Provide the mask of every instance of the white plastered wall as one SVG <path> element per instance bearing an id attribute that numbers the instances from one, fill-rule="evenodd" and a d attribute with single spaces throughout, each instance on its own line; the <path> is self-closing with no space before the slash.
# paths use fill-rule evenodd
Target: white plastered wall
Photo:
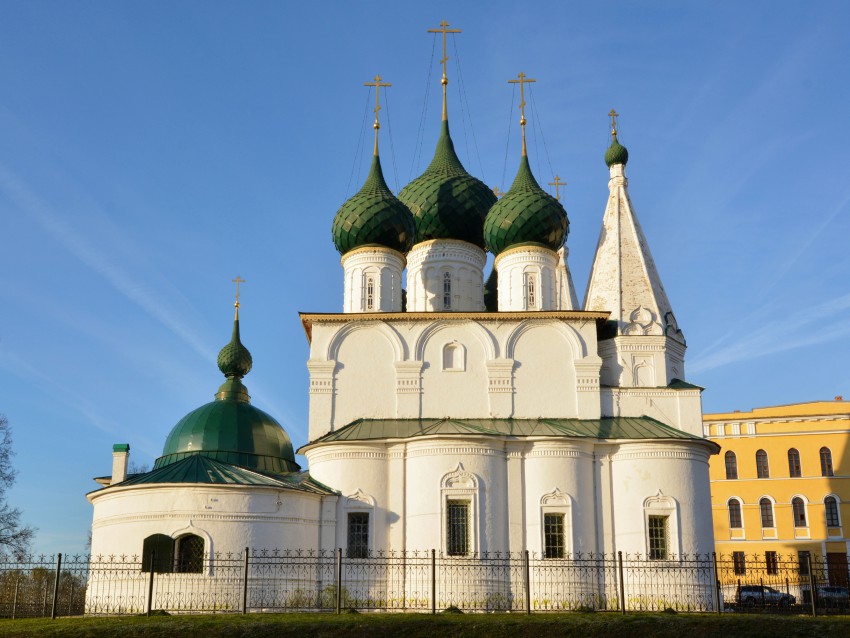
<path id="1" fill-rule="evenodd" d="M 344 272 L 344 302 L 343 311 L 348 313 L 367 312 L 399 312 L 402 308 L 402 275 L 405 265 L 405 260 L 402 254 L 392 249 L 376 246 L 368 246 L 355 249 L 342 256 L 341 261 Z"/>
<path id="2" fill-rule="evenodd" d="M 483 290 L 483 269 L 486 262 L 486 254 L 481 248 L 464 241 L 448 239 L 438 239 L 417 243 L 407 256 L 407 311 L 484 311 Z M 449 280 L 448 308 L 445 304 L 446 291 L 445 280 L 447 275 Z"/>

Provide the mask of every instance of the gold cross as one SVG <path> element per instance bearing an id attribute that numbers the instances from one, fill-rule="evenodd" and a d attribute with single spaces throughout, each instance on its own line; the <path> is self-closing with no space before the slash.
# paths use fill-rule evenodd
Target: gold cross
<path id="1" fill-rule="evenodd" d="M 560 202 L 560 196 L 559 187 L 567 185 L 567 183 L 560 181 L 560 177 L 556 174 L 554 181 L 547 184 L 550 185 L 555 186 L 556 192 L 556 199 Z"/>
<path id="2" fill-rule="evenodd" d="M 239 302 L 240 292 L 240 284 L 247 282 L 239 276 L 231 281 L 236 284 L 236 289 L 235 306 L 238 308 L 240 304 Z"/>
<path id="3" fill-rule="evenodd" d="M 611 119 L 612 135 L 616 137 L 617 133 L 617 123 L 616 118 L 620 116 L 613 108 L 608 115 Z"/>
<path id="4" fill-rule="evenodd" d="M 376 105 L 374 110 L 375 116 L 375 120 L 373 126 L 375 130 L 375 134 L 374 155 L 378 155 L 378 131 L 380 127 L 378 115 L 381 108 L 379 101 L 380 87 L 389 87 L 393 85 L 390 83 L 385 83 L 381 81 L 382 79 L 380 75 L 376 75 L 373 82 L 364 83 L 364 86 L 374 86 L 376 91 L 375 102 Z"/>
<path id="5" fill-rule="evenodd" d="M 513 84 L 517 83 L 520 85 L 521 97 L 520 105 L 519 105 L 521 112 L 521 117 L 520 124 L 522 128 L 522 154 L 523 156 L 527 155 L 526 148 L 526 143 L 525 130 L 526 120 L 524 110 L 526 103 L 524 99 L 524 84 L 536 82 L 536 79 L 529 79 L 523 72 L 519 72 L 517 80 L 508 80 L 508 82 Z"/>
<path id="6" fill-rule="evenodd" d="M 492 190 L 494 194 L 497 198 L 501 197 L 506 194 L 505 193 L 499 190 L 498 186 L 494 186 Z"/>
<path id="7" fill-rule="evenodd" d="M 443 56 L 441 60 L 443 71 L 441 82 L 443 90 L 442 115 L 442 120 L 447 121 L 447 70 L 446 64 L 448 59 L 446 47 L 446 37 L 447 33 L 461 33 L 460 29 L 448 29 L 449 23 L 444 20 L 440 23 L 440 29 L 428 29 L 428 33 L 442 33 L 442 42 Z"/>

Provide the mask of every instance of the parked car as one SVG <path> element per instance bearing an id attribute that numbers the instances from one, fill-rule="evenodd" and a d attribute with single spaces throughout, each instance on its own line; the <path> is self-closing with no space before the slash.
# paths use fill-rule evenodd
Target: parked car
<path id="1" fill-rule="evenodd" d="M 819 604 L 826 607 L 845 607 L 850 606 L 850 591 L 847 587 L 833 586 L 821 586 L 817 588 L 817 593 Z"/>
<path id="2" fill-rule="evenodd" d="M 742 605 L 752 606 L 761 604 L 786 606 L 796 604 L 796 598 L 789 594 L 781 592 L 769 586 L 755 585 L 743 585 L 737 590 L 736 597 L 736 602 Z"/>

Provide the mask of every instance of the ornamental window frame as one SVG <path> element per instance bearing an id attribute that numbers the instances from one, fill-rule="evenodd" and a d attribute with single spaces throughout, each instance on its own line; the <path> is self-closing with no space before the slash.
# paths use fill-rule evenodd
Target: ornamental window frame
<path id="1" fill-rule="evenodd" d="M 526 270 L 522 272 L 523 282 L 523 298 L 525 310 L 539 310 L 541 306 L 541 296 L 540 273 L 536 270 Z"/>
<path id="2" fill-rule="evenodd" d="M 681 555 L 681 539 L 679 534 L 678 513 L 679 504 L 673 497 L 665 495 L 659 490 L 656 494 L 644 500 L 643 507 L 644 519 L 645 553 L 648 560 L 674 560 Z M 658 518 L 666 518 L 666 527 L 663 532 L 666 543 L 666 557 L 663 552 L 659 554 L 658 539 L 652 535 L 660 530 Z"/>
<path id="3" fill-rule="evenodd" d="M 453 289 L 452 275 L 450 271 L 447 270 L 443 272 L 441 280 L 442 288 L 442 310 L 448 311 L 452 310 L 452 299 Z"/>
<path id="4" fill-rule="evenodd" d="M 549 560 L 566 558 L 572 554 L 574 545 L 573 534 L 574 530 L 572 500 L 571 496 L 556 487 L 553 491 L 542 496 L 540 500 L 540 539 L 541 557 Z M 562 523 L 560 556 L 550 556 L 550 546 L 548 542 L 546 520 L 547 516 L 561 516 Z"/>
<path id="5" fill-rule="evenodd" d="M 341 517 L 345 524 L 344 529 L 340 529 L 339 534 L 340 547 L 346 547 L 346 557 L 354 560 L 369 557 L 374 548 L 374 512 L 376 504 L 375 498 L 366 493 L 359 487 L 354 493 L 345 497 L 345 503 Z M 358 548 L 357 555 L 353 555 L 349 546 L 350 514 L 360 515 L 364 514 L 368 515 L 366 532 L 367 538 L 365 552 L 361 552 L 362 548 Z"/>
<path id="6" fill-rule="evenodd" d="M 459 462 L 455 470 L 447 473 L 440 480 L 441 544 L 441 552 L 447 556 L 472 556 L 478 551 L 479 543 L 479 480 L 476 475 L 464 469 L 463 464 Z M 455 506 L 466 505 L 467 543 L 465 554 L 449 553 L 450 548 L 449 529 L 449 505 Z"/>

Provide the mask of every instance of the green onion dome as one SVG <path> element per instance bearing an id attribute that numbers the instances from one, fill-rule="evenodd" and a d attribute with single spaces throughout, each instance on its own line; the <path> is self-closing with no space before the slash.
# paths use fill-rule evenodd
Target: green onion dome
<path id="1" fill-rule="evenodd" d="M 527 156 L 523 155 L 517 175 L 510 189 L 489 211 L 484 226 L 484 235 L 488 251 L 497 255 L 512 246 L 520 244 L 531 244 L 540 245 L 555 251 L 562 247 L 568 234 L 569 223 L 565 209 L 558 200 L 547 193 L 539 186 L 530 169 Z"/>
<path id="2" fill-rule="evenodd" d="M 496 201 L 496 197 L 486 185 L 465 170 L 455 152 L 447 121 L 443 119 L 440 135 L 434 157 L 425 172 L 400 191 L 399 199 L 412 211 L 416 228 L 416 242 L 434 239 L 453 239 L 466 241 L 484 248 L 483 225 L 487 212 Z"/>
<path id="3" fill-rule="evenodd" d="M 219 367 L 227 378 L 215 395 L 215 400 L 192 411 L 178 422 L 167 437 L 161 457 L 156 460 L 154 469 L 166 466 L 193 455 L 200 455 L 222 462 L 261 472 L 281 473 L 297 471 L 301 468 L 295 461 L 293 446 L 283 427 L 270 415 L 252 405 L 247 389 L 241 382 L 242 376 L 250 370 L 252 363 L 250 352 L 239 341 L 238 308 L 231 342 L 222 349 L 218 359 Z"/>
<path id="4" fill-rule="evenodd" d="M 498 273 L 495 266 L 485 282 L 483 295 L 485 308 L 487 312 L 494 312 L 498 311 Z"/>
<path id="5" fill-rule="evenodd" d="M 361 189 L 341 206 L 334 219 L 332 229 L 333 242 L 342 255 L 360 246 L 373 245 L 383 246 L 406 254 L 413 244 L 415 233 L 414 221 L 408 208 L 393 195 L 383 177 L 379 156 L 374 154 L 369 174 Z"/>
<path id="6" fill-rule="evenodd" d="M 628 158 L 628 150 L 618 142 L 616 133 L 613 133 L 612 138 L 612 142 L 605 154 L 605 162 L 609 168 L 616 164 L 627 164 Z"/>

